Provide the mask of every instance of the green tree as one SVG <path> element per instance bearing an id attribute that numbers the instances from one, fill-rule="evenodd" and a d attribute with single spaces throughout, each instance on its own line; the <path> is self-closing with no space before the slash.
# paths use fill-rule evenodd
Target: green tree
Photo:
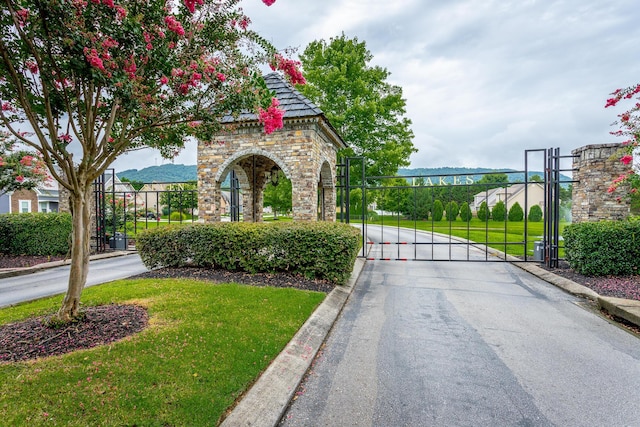
<path id="1" fill-rule="evenodd" d="M 145 184 L 144 182 L 135 180 L 131 180 L 128 178 L 124 177 L 120 179 L 122 183 L 123 182 L 129 182 L 134 189 L 134 190 L 139 191 L 140 191 Z"/>
<path id="2" fill-rule="evenodd" d="M 459 206 L 456 201 L 451 201 L 449 202 L 448 202 L 445 208 L 446 215 L 446 219 L 449 221 L 455 221 L 457 218 L 459 214 Z"/>
<path id="3" fill-rule="evenodd" d="M 197 183 L 193 182 L 183 183 L 171 184 L 166 187 L 166 191 L 161 192 L 159 198 L 160 205 L 164 205 L 171 212 L 175 212 L 188 213 L 198 208 L 198 204 Z"/>
<path id="4" fill-rule="evenodd" d="M 378 204 L 379 208 L 385 211 L 403 213 L 407 211 L 407 206 L 411 193 L 411 189 L 407 188 L 408 182 L 403 178 L 394 178 L 390 180 L 387 180 L 384 184 L 384 189 L 380 198 L 378 198 Z"/>
<path id="5" fill-rule="evenodd" d="M 402 88 L 388 83 L 389 72 L 382 67 L 369 65 L 373 57 L 364 42 L 359 42 L 357 38 L 349 39 L 343 34 L 328 41 L 321 40 L 310 43 L 300 56 L 307 85 L 297 88 L 321 109 L 349 146 L 338 154 L 343 157 L 362 156 L 367 158 L 366 171 L 367 176 L 382 176 L 395 175 L 399 167 L 409 165 L 409 157 L 416 150 L 412 143 L 413 133 L 410 128 L 411 122 L 406 116 L 406 101 L 402 96 Z"/>
<path id="6" fill-rule="evenodd" d="M 506 186 L 509 182 L 508 175 L 505 173 L 492 173 L 483 175 L 481 179 L 475 183 L 482 186 L 483 190 L 486 189 L 498 188 Z"/>
<path id="7" fill-rule="evenodd" d="M 460 207 L 460 217 L 462 221 L 467 222 L 471 221 L 472 217 L 473 216 L 469 205 L 467 202 L 463 202 Z"/>
<path id="8" fill-rule="evenodd" d="M 494 222 L 495 221 L 499 222 L 501 221 L 505 221 L 506 217 L 506 210 L 505 205 L 503 201 L 498 201 L 491 211 L 491 216 Z"/>
<path id="9" fill-rule="evenodd" d="M 478 209 L 477 215 L 478 219 L 484 222 L 486 222 L 490 217 L 490 212 L 487 204 L 486 201 L 483 201 Z"/>
<path id="10" fill-rule="evenodd" d="M 274 215 L 274 219 L 278 219 L 278 213 L 286 214 L 292 210 L 292 183 L 280 169 L 278 172 L 278 184 L 275 186 L 270 183 L 268 183 L 264 191 L 264 206 L 268 206 L 272 208 Z"/>
<path id="11" fill-rule="evenodd" d="M 440 200 L 435 200 L 433 204 L 432 211 L 432 217 L 433 221 L 441 221 L 443 217 L 444 206 Z"/>
<path id="12" fill-rule="evenodd" d="M 272 60 L 276 67 L 287 71 L 294 84 L 302 79 L 293 62 L 277 55 L 275 48 L 247 27 L 250 21 L 238 6 L 240 0 L 175 2 L 168 0 L 141 2 L 137 0 L 89 1 L 55 0 L 4 0 L 0 20 L 0 123 L 18 142 L 40 153 L 50 173 L 69 194 L 72 216 L 71 265 L 67 292 L 56 320 L 68 321 L 77 316 L 89 266 L 90 247 L 92 184 L 118 156 L 129 150 L 145 147 L 158 148 L 163 156 L 172 157 L 190 136 L 209 141 L 220 128 L 220 119 L 230 111 L 255 110 L 274 104 L 263 80 L 260 65 Z M 270 108 L 261 115 L 267 132 L 281 124 L 281 116 Z"/>
<path id="13" fill-rule="evenodd" d="M 509 210 L 508 215 L 508 220 L 512 222 L 519 222 L 523 221 L 524 217 L 524 212 L 521 206 L 518 202 L 515 202 L 511 207 Z"/>
<path id="14" fill-rule="evenodd" d="M 543 179 L 538 175 L 536 174 L 529 177 L 529 182 L 535 182 L 542 183 L 543 181 Z"/>
<path id="15" fill-rule="evenodd" d="M 531 206 L 528 216 L 527 220 L 533 222 L 538 222 L 542 221 L 543 217 L 543 213 L 541 208 L 538 204 Z"/>

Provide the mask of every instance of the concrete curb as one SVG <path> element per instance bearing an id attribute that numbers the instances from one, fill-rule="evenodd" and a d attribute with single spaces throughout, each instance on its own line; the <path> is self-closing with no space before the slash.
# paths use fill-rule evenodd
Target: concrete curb
<path id="1" fill-rule="evenodd" d="M 558 276 L 540 267 L 534 263 L 513 263 L 518 267 L 574 295 L 592 300 L 598 304 L 599 308 L 604 310 L 612 315 L 623 319 L 639 327 L 640 327 L 640 301 L 626 299 L 601 296 L 596 292 L 589 288 L 581 285 L 568 279 Z"/>
<path id="2" fill-rule="evenodd" d="M 356 283 L 365 263 L 365 259 L 357 258 L 354 267 L 351 277 L 346 285 L 334 288 L 278 356 L 274 360 L 249 390 L 229 415 L 221 422 L 221 427 L 251 426 L 256 427 L 272 427 L 278 424 L 297 388 L 311 364 L 338 316 L 341 312 Z"/>
<path id="3" fill-rule="evenodd" d="M 15 277 L 30 274 L 44 270 L 61 266 L 68 265 L 72 262 L 69 258 L 64 260 L 54 261 L 40 264 L 30 267 L 0 270 L 0 278 Z M 117 252 L 112 252 L 95 255 L 90 256 L 90 261 L 122 256 L 137 253 L 134 251 L 115 251 Z"/>

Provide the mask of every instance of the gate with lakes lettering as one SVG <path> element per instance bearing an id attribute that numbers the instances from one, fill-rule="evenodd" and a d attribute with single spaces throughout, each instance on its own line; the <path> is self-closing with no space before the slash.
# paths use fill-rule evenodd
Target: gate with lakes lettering
<path id="1" fill-rule="evenodd" d="M 339 205 L 338 220 L 361 228 L 363 241 L 361 256 L 371 260 L 422 261 L 537 261 L 556 268 L 563 254 L 560 232 L 564 223 L 570 221 L 571 186 L 572 178 L 562 173 L 572 171 L 563 167 L 573 156 L 561 156 L 558 148 L 525 150 L 523 170 L 508 170 L 431 175 L 365 176 L 366 157 L 345 158 L 339 166 L 338 201 Z"/>

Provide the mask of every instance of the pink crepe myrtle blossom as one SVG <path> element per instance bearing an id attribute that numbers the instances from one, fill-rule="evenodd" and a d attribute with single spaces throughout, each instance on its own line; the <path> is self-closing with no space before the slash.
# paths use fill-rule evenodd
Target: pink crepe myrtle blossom
<path id="1" fill-rule="evenodd" d="M 116 6 L 116 16 L 117 20 L 122 21 L 127 16 L 127 12 L 124 8 L 120 6 Z"/>
<path id="2" fill-rule="evenodd" d="M 221 82 L 225 82 L 226 80 L 226 75 L 222 73 L 217 73 L 217 79 Z"/>
<path id="3" fill-rule="evenodd" d="M 287 58 L 279 54 L 276 54 L 273 61 L 270 65 L 273 70 L 282 70 L 289 79 L 292 84 L 306 84 L 306 81 L 299 68 L 300 62 Z"/>
<path id="4" fill-rule="evenodd" d="M 29 70 L 32 74 L 37 74 L 39 70 L 38 65 L 35 61 L 27 61 L 25 64 Z"/>
<path id="5" fill-rule="evenodd" d="M 169 81 L 168 77 L 166 76 L 162 76 L 159 81 L 160 81 L 161 84 L 166 85 Z"/>
<path id="6" fill-rule="evenodd" d="M 203 5 L 203 0 L 184 0 L 184 3 L 188 10 L 192 13 L 196 12 L 195 11 L 196 4 L 199 5 Z"/>
<path id="7" fill-rule="evenodd" d="M 4 158 L 0 157 L 0 167 L 1 167 L 6 165 L 6 162 L 2 159 Z"/>
<path id="8" fill-rule="evenodd" d="M 266 134 L 270 134 L 279 129 L 283 128 L 283 118 L 285 111 L 278 108 L 279 102 L 276 98 L 272 98 L 271 105 L 265 110 L 260 107 L 258 111 L 259 117 L 259 122 L 264 125 L 264 130 Z"/>
<path id="9" fill-rule="evenodd" d="M 276 0 L 262 0 L 265 5 L 270 6 L 275 3 Z"/>
<path id="10" fill-rule="evenodd" d="M 33 156 L 27 155 L 26 155 L 20 160 L 20 164 L 24 166 L 28 166 L 28 167 L 32 166 L 33 162 Z"/>
<path id="11" fill-rule="evenodd" d="M 106 71 L 102 60 L 98 54 L 97 50 L 95 49 L 90 49 L 86 47 L 84 49 L 84 53 L 87 60 L 92 67 L 97 68 L 102 71 Z"/>
<path id="12" fill-rule="evenodd" d="M 68 133 L 66 134 L 62 134 L 58 136 L 58 140 L 62 141 L 63 142 L 69 143 L 72 141 L 72 137 Z"/>
<path id="13" fill-rule="evenodd" d="M 27 23 L 29 18 L 29 11 L 26 9 L 21 9 L 16 12 L 16 14 L 17 14 L 20 27 L 24 27 Z"/>
<path id="14" fill-rule="evenodd" d="M 19 183 L 23 183 L 25 179 L 24 176 L 20 175 L 16 176 L 15 180 Z"/>
<path id="15" fill-rule="evenodd" d="M 164 20 L 166 25 L 169 30 L 173 32 L 179 36 L 181 36 L 185 35 L 185 31 L 181 24 L 174 16 L 170 15 L 166 16 Z"/>
<path id="16" fill-rule="evenodd" d="M 629 165 L 633 160 L 633 156 L 631 155 L 625 155 L 619 160 L 625 165 Z"/>

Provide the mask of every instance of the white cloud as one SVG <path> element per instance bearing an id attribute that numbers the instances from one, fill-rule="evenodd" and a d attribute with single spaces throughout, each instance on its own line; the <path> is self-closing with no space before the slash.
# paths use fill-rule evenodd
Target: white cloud
<path id="1" fill-rule="evenodd" d="M 311 41 L 338 36 L 343 32 L 366 43 L 373 56 L 373 63 L 392 72 L 389 81 L 402 87 L 415 136 L 414 143 L 420 151 L 411 157 L 414 167 L 475 166 L 522 169 L 524 149 L 560 147 L 564 155 L 583 145 L 616 141 L 609 132 L 618 112 L 603 109 L 608 94 L 617 88 L 640 82 L 640 63 L 637 59 L 637 42 L 640 38 L 639 13 L 635 0 L 604 2 L 597 0 L 529 1 L 417 0 L 332 0 L 322 1 L 278 0 L 269 8 L 258 0 L 243 0 L 242 5 L 253 21 L 253 28 L 280 48 L 299 47 L 302 51 Z M 118 161 L 124 167 L 143 167 L 159 161 L 159 155 L 138 155 L 134 153 Z M 195 163 L 195 149 L 191 146 L 175 162 Z"/>

